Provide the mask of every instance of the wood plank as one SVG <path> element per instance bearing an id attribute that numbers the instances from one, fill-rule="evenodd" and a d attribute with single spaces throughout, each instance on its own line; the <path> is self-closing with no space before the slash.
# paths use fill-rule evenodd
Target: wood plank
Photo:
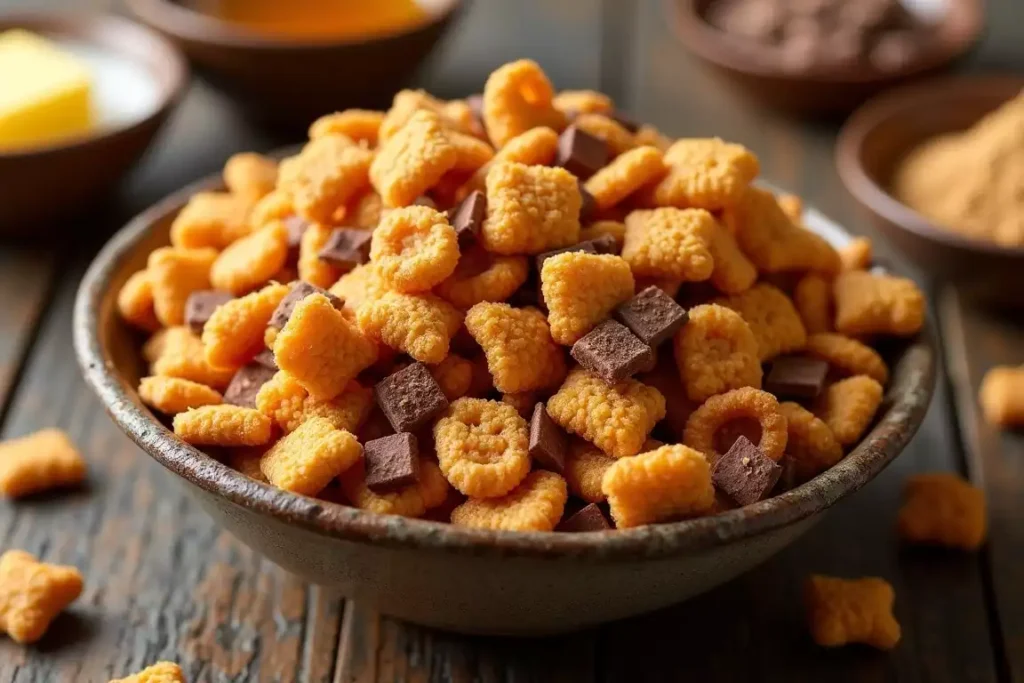
<path id="1" fill-rule="evenodd" d="M 0 417 L 4 411 L 11 391 L 17 380 L 47 301 L 54 276 L 57 257 L 53 252 L 38 249 L 10 247 L 0 250 Z"/>

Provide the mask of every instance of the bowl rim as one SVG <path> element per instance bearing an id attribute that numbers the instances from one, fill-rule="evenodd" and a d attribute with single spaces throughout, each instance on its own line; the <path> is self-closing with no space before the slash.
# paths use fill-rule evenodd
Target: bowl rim
<path id="1" fill-rule="evenodd" d="M 830 85 L 874 84 L 906 79 L 935 70 L 965 54 L 977 43 L 984 29 L 984 0 L 951 0 L 959 3 L 965 8 L 966 28 L 955 40 L 943 41 L 940 49 L 930 50 L 912 62 L 892 71 L 877 71 L 869 69 L 837 69 L 833 71 L 796 72 L 787 70 L 769 60 L 760 61 L 740 50 L 732 48 L 723 41 L 721 32 L 702 18 L 697 10 L 697 0 L 663 0 L 666 6 L 670 25 L 674 33 L 687 48 L 703 59 L 720 67 L 748 75 L 795 83 Z"/>
<path id="2" fill-rule="evenodd" d="M 835 159 L 838 174 L 849 192 L 861 203 L 892 224 L 917 236 L 956 249 L 972 252 L 982 256 L 1024 259 L 1024 246 L 1006 246 L 965 235 L 943 227 L 902 203 L 865 170 L 861 157 L 865 141 L 879 126 L 897 116 L 935 106 L 937 101 L 961 99 L 975 93 L 1006 89 L 1008 99 L 1024 88 L 1024 76 L 1007 73 L 978 76 L 946 76 L 899 87 L 872 98 L 859 107 L 843 125 L 837 137 Z"/>
<path id="3" fill-rule="evenodd" d="M 936 375 L 936 344 L 930 323 L 907 347 L 900 371 L 894 373 L 880 417 L 858 446 L 826 472 L 784 494 L 718 515 L 614 531 L 575 533 L 493 531 L 458 527 L 440 522 L 380 514 L 287 492 L 249 478 L 178 439 L 142 405 L 134 388 L 116 373 L 114 363 L 100 339 L 104 299 L 109 313 L 114 299 L 106 294 L 123 263 L 163 220 L 168 220 L 195 192 L 223 187 L 217 173 L 175 192 L 135 217 L 115 234 L 94 259 L 80 285 L 74 306 L 73 337 L 75 351 L 85 379 L 119 427 L 158 463 L 204 491 L 233 505 L 330 538 L 382 546 L 468 555 L 582 560 L 604 562 L 670 558 L 739 541 L 808 519 L 864 485 L 899 454 L 920 426 L 932 396 Z M 814 209 L 807 210 L 808 223 L 822 226 L 822 233 L 849 237 L 848 233 Z"/>
<path id="4" fill-rule="evenodd" d="M 176 107 L 184 96 L 189 80 L 189 69 L 184 55 L 171 41 L 145 25 L 117 15 L 98 13 L 60 13 L 37 11 L 16 11 L 0 14 L 0 31 L 10 28 L 23 28 L 46 35 L 53 33 L 66 34 L 123 54 L 123 45 L 130 42 L 144 45 L 167 70 L 165 77 L 146 66 L 146 70 L 158 88 L 158 101 L 151 111 L 142 117 L 110 128 L 96 130 L 84 136 L 33 147 L 0 152 L 0 163 L 9 163 L 30 158 L 44 159 L 48 156 L 62 154 L 71 150 L 82 149 L 117 136 L 127 135 L 144 129 Z M 103 35 L 102 39 L 96 38 L 94 31 Z"/>
<path id="5" fill-rule="evenodd" d="M 454 16 L 470 0 L 442 0 L 446 6 L 429 13 L 426 20 L 401 29 L 364 37 L 333 38 L 327 37 L 315 37 L 307 38 L 267 36 L 240 28 L 220 19 L 184 6 L 172 0 L 126 0 L 126 5 L 132 14 L 148 24 L 177 38 L 200 44 L 219 45 L 245 49 L 256 49 L 276 51 L 314 51 L 326 48 L 354 47 L 398 39 L 432 28 Z"/>

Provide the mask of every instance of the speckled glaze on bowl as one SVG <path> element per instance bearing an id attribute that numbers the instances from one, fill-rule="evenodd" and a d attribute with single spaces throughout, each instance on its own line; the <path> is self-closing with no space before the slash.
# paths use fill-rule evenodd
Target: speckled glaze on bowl
<path id="1" fill-rule="evenodd" d="M 421 624 L 467 633 L 537 635 L 568 631 L 661 608 L 711 589 L 764 561 L 807 531 L 832 504 L 864 485 L 898 455 L 920 425 L 931 397 L 935 376 L 935 348 L 929 332 L 908 343 L 892 361 L 893 377 L 881 417 L 863 442 L 839 464 L 813 480 L 778 497 L 716 516 L 620 531 L 575 534 L 497 532 L 459 528 L 440 523 L 377 514 L 288 493 L 250 479 L 177 439 L 141 403 L 135 390 L 142 368 L 138 336 L 119 321 L 115 303 L 117 290 L 130 274 L 143 267 L 151 249 L 167 244 L 170 222 L 192 192 L 219 187 L 220 180 L 212 177 L 177 193 L 143 213 L 118 233 L 98 255 L 81 284 L 75 307 L 74 343 L 85 377 L 116 422 L 143 450 L 175 475 L 214 519 L 246 543 L 286 569 L 314 583 L 336 587 L 347 596 L 370 603 L 381 612 Z M 837 243 L 849 239 L 843 230 L 812 209 L 807 216 L 808 225 Z"/>

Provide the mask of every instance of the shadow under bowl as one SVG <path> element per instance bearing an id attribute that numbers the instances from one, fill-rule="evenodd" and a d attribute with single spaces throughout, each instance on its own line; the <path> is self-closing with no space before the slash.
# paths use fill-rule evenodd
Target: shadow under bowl
<path id="1" fill-rule="evenodd" d="M 939 282 L 955 283 L 963 294 L 972 299 L 1002 307 L 1021 308 L 1024 304 L 1024 247 L 1006 247 L 969 237 L 939 226 L 900 202 L 889 193 L 892 178 L 900 162 L 917 146 L 936 136 L 965 130 L 1024 89 L 1024 78 L 1016 75 L 943 79 L 906 87 L 883 95 L 867 103 L 853 115 L 840 132 L 837 144 L 836 159 L 839 174 L 849 192 L 860 203 L 883 234 L 909 258 Z"/>
<path id="2" fill-rule="evenodd" d="M 117 291 L 131 274 L 144 267 L 150 250 L 168 244 L 169 223 L 194 191 L 220 188 L 220 179 L 212 176 L 167 198 L 130 222 L 101 251 L 85 275 L 76 300 L 73 326 L 75 349 L 85 377 L 119 427 L 159 464 L 171 471 L 215 521 L 258 552 L 310 582 L 336 588 L 345 596 L 368 603 L 383 613 L 416 623 L 464 633 L 534 635 L 563 632 L 652 611 L 700 594 L 747 571 L 787 546 L 817 522 L 829 507 L 866 484 L 900 453 L 922 422 L 935 382 L 935 345 L 930 331 L 901 345 L 888 357 L 893 375 L 879 418 L 860 445 L 828 471 L 783 495 L 714 516 L 611 532 L 558 533 L 487 531 L 375 513 L 290 493 L 248 478 L 175 437 L 141 402 L 135 389 L 145 366 L 140 357 L 140 337 L 121 322 L 116 310 Z M 812 209 L 806 215 L 807 224 L 837 244 L 850 239 L 842 229 Z"/>

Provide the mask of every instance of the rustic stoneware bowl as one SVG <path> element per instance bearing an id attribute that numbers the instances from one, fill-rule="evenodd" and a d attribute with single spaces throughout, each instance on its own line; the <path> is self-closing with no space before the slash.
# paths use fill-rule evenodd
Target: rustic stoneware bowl
<path id="1" fill-rule="evenodd" d="M 945 79 L 907 87 L 883 95 L 867 103 L 853 115 L 843 128 L 838 139 L 836 157 L 839 174 L 850 193 L 860 203 L 887 238 L 939 282 L 955 282 L 962 293 L 974 299 L 1004 307 L 1024 308 L 1024 247 L 1007 247 L 971 238 L 941 227 L 904 205 L 889 193 L 891 180 L 900 161 L 917 146 L 935 136 L 965 130 L 1024 89 L 1024 76 L 998 76 Z"/>
<path id="2" fill-rule="evenodd" d="M 336 587 L 346 596 L 365 601 L 385 613 L 417 623 L 467 633 L 534 635 L 561 632 L 655 610 L 711 589 L 764 561 L 807 531 L 831 505 L 863 486 L 896 457 L 920 425 L 928 405 L 935 378 L 935 349 L 929 332 L 908 343 L 891 358 L 893 377 L 880 417 L 864 441 L 836 466 L 809 482 L 778 497 L 712 517 L 619 531 L 574 534 L 498 532 L 460 528 L 440 523 L 377 514 L 288 493 L 250 479 L 178 439 L 141 404 L 135 388 L 142 369 L 138 336 L 119 321 L 115 303 L 117 291 L 129 275 L 143 267 L 150 250 L 168 243 L 168 227 L 191 193 L 221 186 L 218 178 L 210 178 L 165 199 L 123 228 L 98 255 L 81 284 L 75 307 L 74 345 L 86 379 L 117 423 L 141 448 L 172 473 L 214 519 L 247 544 L 290 571 L 314 583 Z M 843 230 L 813 210 L 806 215 L 809 225 L 837 243 L 849 239 Z"/>

